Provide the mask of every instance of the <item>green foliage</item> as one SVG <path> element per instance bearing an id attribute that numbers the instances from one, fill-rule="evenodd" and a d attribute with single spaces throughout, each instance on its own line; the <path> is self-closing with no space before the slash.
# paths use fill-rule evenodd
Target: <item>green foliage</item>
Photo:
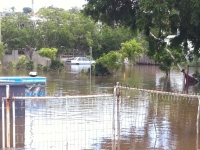
<path id="1" fill-rule="evenodd" d="M 22 68 L 28 70 L 33 70 L 34 68 L 34 61 L 28 60 L 30 61 L 26 61 L 26 56 L 25 55 L 21 55 L 18 62 L 17 61 L 16 68 L 18 69 Z M 14 64 L 11 62 L 10 61 L 9 66 L 13 66 L 14 68 Z"/>
<path id="2" fill-rule="evenodd" d="M 149 40 L 149 42 L 153 42 L 155 46 L 149 49 L 148 54 L 154 60 L 159 62 L 163 65 L 162 69 L 167 70 L 171 67 L 173 60 L 166 57 L 171 57 L 170 55 L 165 53 L 165 47 L 163 47 L 164 43 L 164 38 L 172 34 L 176 34 L 178 29 L 180 34 L 172 40 L 171 49 L 177 50 L 181 55 L 189 55 L 190 60 L 193 60 L 194 56 L 200 57 L 199 48 L 200 50 L 200 29 L 200 21 L 199 17 L 200 11 L 200 0 L 180 0 L 176 1 L 172 0 L 125 0 L 127 1 L 119 0 L 115 1 L 111 0 L 101 1 L 87 0 L 83 13 L 87 16 L 91 16 L 94 20 L 103 22 L 113 27 L 117 25 L 120 26 L 124 25 L 134 30 L 139 28 L 139 31 L 143 31 L 146 35 L 154 37 L 153 39 Z M 193 51 L 188 47 L 191 43 L 193 47 Z M 180 52 L 179 49 L 183 44 L 184 48 Z M 178 60 L 174 61 L 177 62 Z"/>
<path id="3" fill-rule="evenodd" d="M 33 70 L 34 68 L 34 61 L 30 60 L 25 63 L 26 67 L 26 70 Z"/>
<path id="4" fill-rule="evenodd" d="M 130 62 L 134 62 L 136 57 L 137 56 L 141 56 L 141 54 L 142 54 L 144 50 L 141 43 L 137 42 L 135 39 L 131 40 L 121 44 L 121 48 L 120 52 L 122 55 L 122 59 L 126 58 L 127 56 Z"/>
<path id="5" fill-rule="evenodd" d="M 121 43 L 128 41 L 137 35 L 137 34 L 130 29 L 123 26 L 119 27 L 118 26 L 114 27 L 110 27 L 104 24 L 99 24 L 99 32 L 94 32 L 92 36 L 91 37 L 93 44 L 92 46 L 93 50 L 93 56 L 96 60 L 97 59 L 104 53 L 106 54 L 108 53 L 112 50 L 119 50 L 121 47 Z"/>
<path id="6" fill-rule="evenodd" d="M 195 70 L 194 74 L 192 74 L 193 77 L 199 80 L 200 78 L 200 74 L 198 70 Z"/>
<path id="7" fill-rule="evenodd" d="M 104 66 L 109 70 L 109 72 L 115 73 L 122 65 L 121 61 L 120 63 L 121 58 L 121 54 L 118 54 L 120 53 L 113 51 L 111 51 L 107 54 L 102 54 L 104 55 L 100 57 L 97 61 L 97 63 L 100 63 Z"/>
<path id="8" fill-rule="evenodd" d="M 50 69 L 49 67 L 50 71 L 58 71 L 59 72 L 63 70 L 64 68 L 64 66 L 63 62 L 62 62 L 59 60 L 52 60 L 51 62 Z"/>
<path id="9" fill-rule="evenodd" d="M 68 11 L 51 6 L 47 8 L 41 8 L 37 13 L 41 20 L 37 21 L 32 21 L 31 18 L 32 18 L 31 13 L 27 14 L 18 12 L 14 12 L 8 16 L 2 18 L 2 39 L 4 43 L 8 45 L 8 49 L 18 49 L 22 50 L 25 54 L 27 59 L 31 60 L 33 52 L 45 47 L 50 48 L 52 47 L 57 48 L 57 56 L 71 52 L 75 51 L 80 55 L 89 55 L 89 48 L 92 47 L 93 49 L 93 57 L 96 59 L 100 57 L 103 53 L 107 53 L 111 50 L 119 50 L 121 47 L 121 43 L 133 38 L 137 35 L 130 28 L 126 28 L 123 26 L 116 26 L 110 27 L 104 24 L 100 23 L 96 23 L 89 17 L 85 17 L 80 11 L 75 8 Z"/>
<path id="10" fill-rule="evenodd" d="M 44 66 L 43 69 L 43 71 L 49 71 L 50 70 L 48 66 Z"/>
<path id="11" fill-rule="evenodd" d="M 37 64 L 37 68 L 36 66 L 37 70 L 43 70 L 43 65 L 41 64 Z"/>
<path id="12" fill-rule="evenodd" d="M 16 68 L 18 69 L 27 67 L 26 66 L 26 56 L 22 55 L 21 55 L 18 62 L 17 61 Z"/>
<path id="13" fill-rule="evenodd" d="M 20 12 L 13 12 L 11 15 L 3 17 L 2 20 L 2 40 L 9 50 L 10 49 L 19 50 L 23 50 L 24 54 L 25 54 L 27 59 L 31 60 L 32 58 L 33 51 L 37 50 L 36 49 L 37 43 L 39 43 L 40 39 L 38 38 L 39 34 L 38 30 L 36 27 L 37 23 L 31 20 L 31 14 L 27 14 Z"/>
<path id="14" fill-rule="evenodd" d="M 96 64 L 92 66 L 92 74 L 94 74 L 96 76 L 104 76 L 112 74 L 108 71 L 107 67 L 105 67 L 102 63 L 98 62 Z M 89 74 L 90 73 L 90 69 L 89 68 L 87 73 Z"/>
<path id="15" fill-rule="evenodd" d="M 43 57 L 46 57 L 52 60 L 55 60 L 56 58 L 57 49 L 55 48 L 42 48 L 42 49 L 38 51 L 38 54 Z"/>
<path id="16" fill-rule="evenodd" d="M 0 42 L 0 62 L 3 57 L 5 52 L 5 50 L 4 46 L 2 42 Z"/>
<path id="17" fill-rule="evenodd" d="M 16 67 L 16 64 L 14 62 L 10 61 L 9 61 L 7 65 L 7 67 L 12 68 Z"/>
<path id="18" fill-rule="evenodd" d="M 24 55 L 22 55 L 19 57 L 19 61 L 24 62 L 26 61 L 26 56 Z"/>

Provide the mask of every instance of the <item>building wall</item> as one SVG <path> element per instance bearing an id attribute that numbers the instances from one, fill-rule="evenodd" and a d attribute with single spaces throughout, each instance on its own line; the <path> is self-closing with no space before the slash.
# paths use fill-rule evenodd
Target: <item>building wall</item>
<path id="1" fill-rule="evenodd" d="M 15 63 L 16 63 L 18 62 L 21 55 L 22 55 L 21 53 L 20 55 L 18 50 L 11 50 L 13 51 L 9 54 L 5 54 L 3 58 L 3 64 L 5 64 L 5 65 L 11 61 Z M 44 66 L 49 66 L 51 62 L 51 60 L 47 58 L 42 57 L 36 52 L 34 52 L 32 58 L 33 62 L 34 60 L 34 65 L 41 64 Z"/>

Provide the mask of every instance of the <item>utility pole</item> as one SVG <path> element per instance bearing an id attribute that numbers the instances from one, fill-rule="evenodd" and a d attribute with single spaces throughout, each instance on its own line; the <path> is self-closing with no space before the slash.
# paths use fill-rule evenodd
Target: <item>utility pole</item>
<path id="1" fill-rule="evenodd" d="M 32 11 L 34 15 L 34 0 L 32 0 Z"/>

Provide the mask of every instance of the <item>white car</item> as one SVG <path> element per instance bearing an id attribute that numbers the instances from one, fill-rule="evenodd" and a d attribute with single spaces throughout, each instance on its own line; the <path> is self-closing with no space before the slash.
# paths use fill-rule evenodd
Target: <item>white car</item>
<path id="1" fill-rule="evenodd" d="M 67 59 L 66 62 L 67 64 L 76 65 L 88 65 L 96 63 L 94 60 L 90 60 L 86 57 L 74 57 L 70 59 Z"/>

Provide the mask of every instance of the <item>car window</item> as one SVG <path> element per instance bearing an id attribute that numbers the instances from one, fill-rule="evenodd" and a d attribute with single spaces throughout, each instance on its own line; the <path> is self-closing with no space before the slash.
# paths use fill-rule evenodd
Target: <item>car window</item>
<path id="1" fill-rule="evenodd" d="M 83 61 L 83 58 L 81 57 L 80 56 L 79 61 Z"/>
<path id="2" fill-rule="evenodd" d="M 82 59 L 85 61 L 90 61 L 85 57 Z"/>
<path id="3" fill-rule="evenodd" d="M 72 58 L 72 60 L 77 60 L 77 57 L 73 57 L 75 58 Z"/>

